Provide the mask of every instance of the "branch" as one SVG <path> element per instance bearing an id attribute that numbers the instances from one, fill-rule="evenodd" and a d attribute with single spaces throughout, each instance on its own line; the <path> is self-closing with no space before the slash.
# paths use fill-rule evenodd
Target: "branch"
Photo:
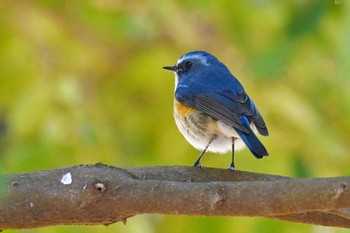
<path id="1" fill-rule="evenodd" d="M 221 169 L 188 167 L 150 167 L 123 169 L 99 164 L 94 165 L 83 165 L 31 173 L 9 175 L 0 177 L 0 229 L 15 229 L 59 225 L 80 224 L 78 225 L 109 224 L 119 221 L 125 222 L 127 218 L 139 214 L 163 214 L 219 216 L 259 216 L 295 222 L 301 222 L 329 226 L 350 227 L 350 193 L 349 189 L 350 177 L 323 178 L 313 179 L 296 179 L 278 176 L 238 171 L 234 173 L 228 170 Z"/>

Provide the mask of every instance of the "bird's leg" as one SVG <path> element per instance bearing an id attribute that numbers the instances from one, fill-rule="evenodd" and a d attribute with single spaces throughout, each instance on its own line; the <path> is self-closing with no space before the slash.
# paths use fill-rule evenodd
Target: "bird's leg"
<path id="1" fill-rule="evenodd" d="M 197 166 L 198 167 L 203 168 L 203 166 L 200 162 L 200 161 L 202 157 L 205 153 L 212 142 L 216 139 L 217 135 L 214 135 L 210 140 L 204 149 L 198 157 L 193 166 Z"/>
<path id="2" fill-rule="evenodd" d="M 234 151 L 235 153 L 234 148 L 235 150 L 234 146 L 235 148 L 234 143 L 235 139 L 236 138 L 232 137 L 232 161 L 230 165 L 229 170 L 233 171 L 234 173 L 236 170 L 234 160 Z"/>

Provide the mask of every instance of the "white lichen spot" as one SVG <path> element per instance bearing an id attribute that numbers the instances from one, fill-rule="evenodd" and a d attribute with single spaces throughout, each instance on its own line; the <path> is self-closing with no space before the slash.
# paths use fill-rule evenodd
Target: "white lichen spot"
<path id="1" fill-rule="evenodd" d="M 61 183 L 65 184 L 63 185 L 68 185 L 72 183 L 72 177 L 70 172 L 66 173 L 68 174 L 63 175 L 62 180 L 61 178 Z"/>
<path id="2" fill-rule="evenodd" d="M 33 202 L 30 202 L 30 207 L 33 208 L 34 206 Z"/>

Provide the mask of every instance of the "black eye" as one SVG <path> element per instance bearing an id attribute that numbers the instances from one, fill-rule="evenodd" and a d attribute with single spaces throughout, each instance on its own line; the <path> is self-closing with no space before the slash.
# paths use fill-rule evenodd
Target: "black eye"
<path id="1" fill-rule="evenodd" d="M 187 70 L 191 68 L 192 67 L 192 63 L 188 61 L 187 60 L 184 64 L 184 68 Z"/>

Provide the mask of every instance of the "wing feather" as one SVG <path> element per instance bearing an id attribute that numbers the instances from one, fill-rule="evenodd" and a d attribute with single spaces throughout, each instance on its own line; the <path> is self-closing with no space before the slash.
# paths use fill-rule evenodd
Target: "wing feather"
<path id="1" fill-rule="evenodd" d="M 242 123 L 240 116 L 244 115 L 251 121 L 252 121 L 260 134 L 267 136 L 268 132 L 265 122 L 249 96 L 242 92 L 236 95 L 230 95 L 226 92 L 224 93 L 216 93 L 204 94 L 198 95 L 194 97 L 194 107 L 199 110 L 204 112 L 216 119 L 220 120 L 233 127 L 242 131 L 242 132 L 249 133 Z"/>

